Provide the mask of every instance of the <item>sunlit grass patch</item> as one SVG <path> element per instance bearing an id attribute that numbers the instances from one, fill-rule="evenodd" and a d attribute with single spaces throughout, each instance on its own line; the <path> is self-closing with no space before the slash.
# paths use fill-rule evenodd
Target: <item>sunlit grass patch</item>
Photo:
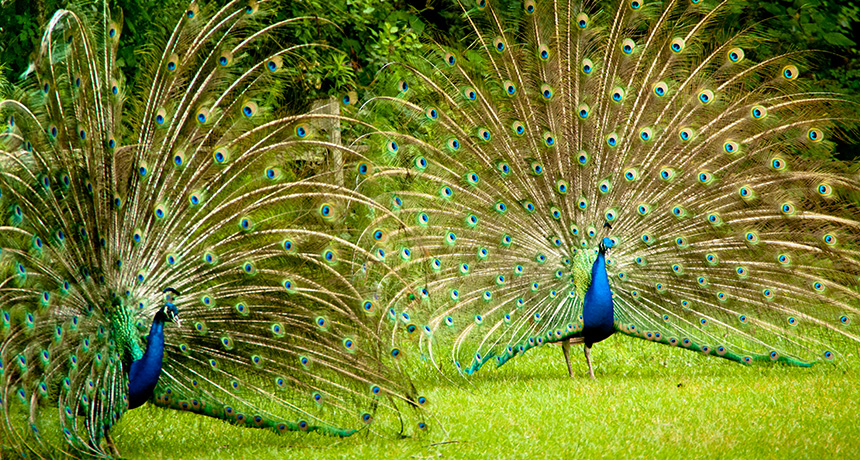
<path id="1" fill-rule="evenodd" d="M 569 379 L 559 347 L 545 346 L 498 369 L 484 369 L 467 381 L 456 377 L 455 385 L 433 371 L 419 372 L 419 383 L 431 402 L 431 430 L 421 438 L 393 439 L 361 434 L 342 439 L 292 433 L 281 435 L 263 431 L 237 428 L 218 420 L 147 406 L 127 413 L 116 430 L 115 439 L 123 455 L 130 458 L 279 458 L 481 458 L 779 458 L 860 458 L 860 427 L 855 414 L 860 396 L 860 371 L 843 363 L 818 365 L 808 369 L 779 366 L 750 367 L 624 337 L 614 337 L 594 347 L 597 381 L 589 381 L 580 347 L 570 349 L 577 377 Z"/>

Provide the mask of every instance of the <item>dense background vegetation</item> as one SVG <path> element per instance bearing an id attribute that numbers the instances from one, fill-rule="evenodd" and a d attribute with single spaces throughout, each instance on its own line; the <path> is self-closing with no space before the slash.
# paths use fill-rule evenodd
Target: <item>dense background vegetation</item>
<path id="1" fill-rule="evenodd" d="M 330 45 L 343 53 L 331 53 L 313 49 L 302 50 L 306 65 L 295 70 L 295 84 L 283 91 L 282 100 L 299 107 L 315 98 L 340 94 L 351 88 L 368 86 L 381 66 L 391 61 L 407 61 L 424 53 L 424 47 L 433 40 L 457 47 L 456 37 L 467 36 L 460 7 L 452 0 L 271 0 L 276 4 L 274 10 L 278 18 L 305 16 L 327 18 L 339 24 L 337 28 L 309 18 L 305 27 L 292 28 L 289 36 L 282 37 L 285 43 L 317 42 Z M 759 23 L 758 30 L 767 38 L 753 51 L 758 59 L 777 53 L 799 49 L 818 50 L 818 65 L 806 73 L 821 82 L 818 87 L 852 93 L 860 93 L 860 48 L 855 40 L 860 34 L 860 0 L 784 0 L 769 2 L 738 0 L 735 16 L 725 24 L 727 29 Z M 187 2 L 183 0 L 109 0 L 110 8 L 124 12 L 124 27 L 117 59 L 130 87 L 142 78 L 141 54 L 149 47 L 156 46 L 184 9 Z M 14 84 L 26 70 L 39 42 L 44 25 L 56 9 L 68 6 L 70 0 L 0 0 L 0 74 Z M 841 158 L 855 158 L 860 152 L 854 145 L 841 144 L 838 148 Z M 500 0 L 520 9 L 521 0 Z"/>

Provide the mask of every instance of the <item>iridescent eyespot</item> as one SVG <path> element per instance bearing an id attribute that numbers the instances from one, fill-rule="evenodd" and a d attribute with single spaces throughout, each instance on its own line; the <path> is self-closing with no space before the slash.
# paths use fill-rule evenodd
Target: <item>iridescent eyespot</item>
<path id="1" fill-rule="evenodd" d="M 621 44 L 621 48 L 622 52 L 626 55 L 631 55 L 634 51 L 636 47 L 636 46 L 635 42 L 631 39 L 628 38 L 623 40 Z"/>
<path id="2" fill-rule="evenodd" d="M 727 56 L 728 60 L 733 63 L 738 63 L 744 59 L 744 51 L 740 48 L 733 48 L 728 51 Z"/>
<path id="3" fill-rule="evenodd" d="M 807 132 L 807 139 L 812 142 L 815 143 L 822 141 L 824 137 L 822 132 L 819 130 L 815 128 L 810 128 Z"/>
<path id="4" fill-rule="evenodd" d="M 786 65 L 782 70 L 782 77 L 787 80 L 794 80 L 799 76 L 799 72 L 797 67 L 793 65 Z"/>
<path id="5" fill-rule="evenodd" d="M 589 23 L 589 17 L 584 13 L 579 13 L 576 18 L 576 24 L 580 29 L 584 29 L 588 27 Z"/>
<path id="6" fill-rule="evenodd" d="M 594 68 L 594 64 L 591 60 L 586 58 L 582 62 L 582 64 L 581 69 L 583 73 L 587 75 L 591 74 Z"/>
<path id="7" fill-rule="evenodd" d="M 767 115 L 767 110 L 764 106 L 758 105 L 754 105 L 750 111 L 752 118 L 757 119 L 762 119 L 766 117 Z"/>

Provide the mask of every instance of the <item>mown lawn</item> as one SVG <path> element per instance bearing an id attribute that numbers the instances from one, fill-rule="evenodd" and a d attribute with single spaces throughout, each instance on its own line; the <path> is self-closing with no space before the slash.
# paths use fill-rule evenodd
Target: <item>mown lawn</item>
<path id="1" fill-rule="evenodd" d="M 624 337 L 614 337 L 594 347 L 597 381 L 587 380 L 580 348 L 571 348 L 579 376 L 569 379 L 559 346 L 539 348 L 497 370 L 483 370 L 466 383 L 455 385 L 430 372 L 421 384 L 431 402 L 436 425 L 424 437 L 399 440 L 361 435 L 343 439 L 294 434 L 283 436 L 256 430 L 240 429 L 218 420 L 146 406 L 126 414 L 113 434 L 124 458 L 204 459 L 467 458 L 744 458 L 749 459 L 860 458 L 860 367 L 852 356 L 851 364 L 819 365 L 809 369 L 782 367 L 749 367 Z"/>

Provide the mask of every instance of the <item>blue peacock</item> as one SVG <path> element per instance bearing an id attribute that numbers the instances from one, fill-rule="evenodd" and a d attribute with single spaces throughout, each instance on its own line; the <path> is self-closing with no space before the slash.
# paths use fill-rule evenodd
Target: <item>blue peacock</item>
<path id="1" fill-rule="evenodd" d="M 0 248 L 0 411 L 0 456 L 34 458 L 120 455 L 109 434 L 124 412 L 146 403 L 218 418 L 243 427 L 349 436 L 357 431 L 408 434 L 427 428 L 419 407 L 427 402 L 400 370 L 405 355 L 391 345 L 390 326 L 367 313 L 368 300 L 353 286 L 351 265 L 339 262 L 336 247 L 313 236 L 343 228 L 325 197 L 339 186 L 320 173 L 312 186 L 294 175 L 293 159 L 311 156 L 309 139 L 325 140 L 313 126 L 272 107 L 271 91 L 286 86 L 285 76 L 306 45 L 277 46 L 279 32 L 307 21 L 301 17 L 272 23 L 263 4 L 234 1 L 220 8 L 190 3 L 166 40 L 147 57 L 148 78 L 136 89 L 126 88 L 115 58 L 122 25 L 107 8 L 58 11 L 50 21 L 28 80 L 31 89 L 0 103 L 6 125 L 0 139 Z"/>
<path id="2" fill-rule="evenodd" d="M 569 344 L 583 343 L 590 376 L 594 377 L 590 347 L 615 333 L 747 364 L 774 363 L 801 366 L 844 360 L 859 348 L 855 320 L 860 310 L 860 180 L 855 169 L 832 158 L 835 138 L 850 136 L 857 122 L 857 104 L 845 95 L 817 90 L 806 74 L 815 53 L 793 52 L 758 60 L 753 57 L 759 35 L 748 30 L 725 32 L 723 23 L 735 6 L 728 1 L 514 2 L 462 1 L 461 5 L 472 31 L 466 49 L 437 45 L 427 58 L 389 65 L 379 76 L 376 89 L 357 110 L 359 138 L 348 150 L 351 186 L 368 199 L 351 201 L 356 215 L 365 216 L 352 258 L 363 263 L 363 285 L 398 329 L 416 340 L 425 356 L 441 367 L 444 352 L 464 377 L 489 364 L 498 366 L 539 346 L 561 342 L 570 374 Z"/>

